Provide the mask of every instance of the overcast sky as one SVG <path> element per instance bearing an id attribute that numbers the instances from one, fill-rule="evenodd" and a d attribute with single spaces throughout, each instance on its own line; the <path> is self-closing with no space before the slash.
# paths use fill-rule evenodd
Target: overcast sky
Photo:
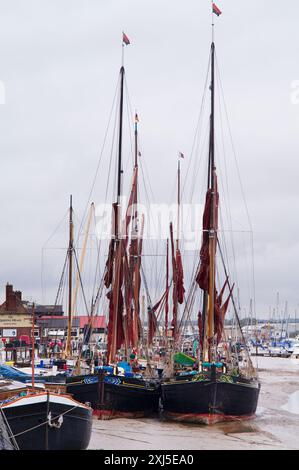
<path id="1" fill-rule="evenodd" d="M 47 274 L 50 285 L 45 299 L 41 294 L 41 254 L 43 246 L 67 210 L 69 194 L 73 194 L 76 213 L 81 216 L 86 203 L 98 161 L 116 85 L 121 57 L 121 31 L 125 31 L 132 44 L 125 49 L 127 80 L 132 106 L 138 108 L 142 138 L 142 149 L 157 202 L 168 201 L 174 178 L 176 156 L 179 148 L 188 156 L 191 152 L 206 74 L 210 44 L 210 1 L 204 0 L 0 0 L 0 77 L 5 89 L 5 103 L 0 105 L 1 204 L 0 247 L 0 295 L 3 299 L 5 282 L 9 281 L 28 298 L 38 301 L 54 302 L 52 284 L 58 284 L 58 275 L 64 254 L 53 251 L 50 266 L 56 265 L 57 270 Z M 219 0 L 217 4 L 224 14 L 215 18 L 217 55 L 232 132 L 248 207 L 254 232 L 255 256 L 256 303 L 258 315 L 268 315 L 270 305 L 275 306 L 277 290 L 280 294 L 281 309 L 287 299 L 291 314 L 299 304 L 299 290 L 298 143 L 299 105 L 292 102 L 292 82 L 299 79 L 299 1 L 258 0 L 245 1 Z"/>

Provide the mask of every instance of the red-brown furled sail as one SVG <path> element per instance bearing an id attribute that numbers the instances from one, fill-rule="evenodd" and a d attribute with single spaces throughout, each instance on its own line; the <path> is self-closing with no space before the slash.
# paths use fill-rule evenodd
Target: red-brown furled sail
<path id="1" fill-rule="evenodd" d="M 167 339 L 168 329 L 168 324 L 169 304 L 169 241 L 167 238 L 166 251 L 166 288 L 165 307 L 165 336 Z"/>
<path id="2" fill-rule="evenodd" d="M 166 294 L 167 290 L 163 293 L 163 294 L 159 301 L 151 308 L 148 308 L 148 346 L 152 345 L 153 339 L 158 327 L 158 322 L 156 314 L 156 311 L 160 308 L 158 307 L 163 307 L 163 302 L 165 299 Z"/>
<path id="3" fill-rule="evenodd" d="M 184 295 L 185 291 L 184 284 L 184 277 L 182 261 L 180 249 L 176 249 L 176 259 L 177 279 L 177 297 L 178 303 L 182 304 L 184 300 Z"/>
<path id="4" fill-rule="evenodd" d="M 177 280 L 178 278 L 176 261 L 174 247 L 173 230 L 173 226 L 171 222 L 170 225 L 170 234 L 171 250 L 172 260 L 173 282 L 173 309 L 172 322 L 171 324 L 173 332 L 173 337 L 175 341 L 177 334 L 177 323 L 178 305 L 178 301 Z"/>

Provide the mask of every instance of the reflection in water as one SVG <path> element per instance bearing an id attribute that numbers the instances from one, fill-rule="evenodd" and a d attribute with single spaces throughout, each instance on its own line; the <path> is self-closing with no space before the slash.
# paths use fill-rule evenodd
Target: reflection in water
<path id="1" fill-rule="evenodd" d="M 281 407 L 282 409 L 291 413 L 298 414 L 299 414 L 299 391 L 297 391 L 292 394 L 291 394 L 287 403 Z"/>

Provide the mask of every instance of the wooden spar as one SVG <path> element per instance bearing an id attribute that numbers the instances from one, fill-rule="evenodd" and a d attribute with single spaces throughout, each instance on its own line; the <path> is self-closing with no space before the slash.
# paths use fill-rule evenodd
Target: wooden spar
<path id="1" fill-rule="evenodd" d="M 168 324 L 168 319 L 169 305 L 168 301 L 169 295 L 169 285 L 168 287 L 169 281 L 169 239 L 167 239 L 166 250 L 166 288 L 165 293 L 166 291 L 165 302 L 165 340 L 167 344 Z"/>
<path id="2" fill-rule="evenodd" d="M 143 239 L 144 225 L 144 214 L 142 214 L 139 240 L 137 258 L 135 266 L 134 287 L 134 302 L 135 308 L 133 322 L 134 320 L 134 327 L 135 345 L 137 349 L 138 347 L 139 338 L 138 331 L 139 333 L 140 315 L 140 290 L 141 284 L 140 282 L 141 278 L 140 274 Z"/>
<path id="3" fill-rule="evenodd" d="M 179 250 L 180 234 L 180 161 L 178 158 L 177 179 L 178 179 L 177 186 L 177 232 L 176 247 L 175 264 L 175 268 L 176 272 L 175 279 L 176 281 L 173 286 L 176 290 L 175 294 L 173 298 L 174 303 L 175 319 L 174 337 L 174 341 L 176 341 L 177 331 L 177 326 L 178 304 L 178 271 L 177 258 Z M 179 153 L 179 157 L 180 159 L 180 155 Z"/>
<path id="4" fill-rule="evenodd" d="M 132 317 L 130 308 L 131 306 L 129 301 L 128 300 L 129 293 L 128 292 L 128 284 L 130 284 L 128 277 L 130 280 L 130 268 L 127 254 L 125 250 L 124 251 L 123 255 L 124 255 L 123 261 L 124 259 L 124 279 L 123 279 L 125 287 L 125 296 L 124 296 L 126 312 L 123 319 L 124 333 L 124 338 L 125 358 L 129 357 L 128 356 L 128 354 L 130 339 L 130 331 L 131 317 Z"/>
<path id="5" fill-rule="evenodd" d="M 210 189 L 212 193 L 210 214 L 209 246 L 209 278 L 208 295 L 204 297 L 204 308 L 203 308 L 205 324 L 204 331 L 203 360 L 212 360 L 211 340 L 214 336 L 214 321 L 215 299 L 215 266 L 216 244 L 216 238 L 217 240 L 215 215 L 216 205 L 216 190 L 217 192 L 215 177 L 215 146 L 214 125 L 215 121 L 214 112 L 215 86 L 214 64 L 215 52 L 215 45 L 212 41 L 211 50 L 211 84 L 210 88 L 211 92 L 211 104 L 210 127 L 209 158 L 209 163 L 208 167 L 209 171 L 208 182 L 208 190 Z"/>
<path id="6" fill-rule="evenodd" d="M 173 317 L 172 321 L 174 345 L 176 339 L 177 329 L 177 316 L 178 304 L 177 283 L 177 268 L 176 263 L 174 246 L 173 233 L 173 226 L 171 222 L 170 225 L 170 236 L 171 248 L 172 256 L 173 278 Z"/>
<path id="7" fill-rule="evenodd" d="M 122 256 L 122 244 L 120 239 L 116 249 L 115 264 L 115 272 L 114 283 L 112 291 L 113 301 L 113 325 L 112 338 L 112 342 L 109 359 L 109 362 L 114 362 L 116 354 L 118 323 L 118 308 L 120 296 L 120 279 Z"/>
<path id="8" fill-rule="evenodd" d="M 73 245 L 74 241 L 73 232 L 73 215 L 72 198 L 72 194 L 70 197 L 69 221 L 69 238 L 68 257 L 69 261 L 68 292 L 68 326 L 66 346 L 65 351 L 65 356 L 69 356 L 71 352 L 71 338 L 72 316 L 72 285 L 73 263 Z"/>
<path id="9" fill-rule="evenodd" d="M 123 96 L 124 82 L 124 78 L 125 70 L 123 65 L 120 70 L 121 81 L 120 84 L 120 97 L 119 120 L 119 132 L 118 155 L 118 165 L 117 188 L 117 216 L 115 221 L 116 225 L 115 236 L 118 242 L 120 235 L 119 231 L 120 225 L 120 210 L 122 182 L 122 172 L 123 174 L 122 165 L 122 138 L 123 116 Z"/>
<path id="10" fill-rule="evenodd" d="M 122 64 L 120 71 L 120 90 L 119 125 L 118 159 L 117 189 L 117 208 L 115 216 L 115 227 L 116 253 L 114 267 L 114 284 L 112 289 L 113 301 L 113 322 L 112 341 L 109 360 L 110 362 L 114 362 L 116 354 L 116 346 L 118 326 L 118 316 L 120 280 L 121 264 L 122 252 L 120 226 L 121 204 L 122 174 L 122 139 L 123 117 L 123 101 L 124 79 L 125 70 Z"/>
<path id="11" fill-rule="evenodd" d="M 86 230 L 81 254 L 79 264 L 79 271 L 77 272 L 76 279 L 76 283 L 74 293 L 72 300 L 72 312 L 74 312 L 77 298 L 78 291 L 80 283 L 80 275 L 82 274 L 83 268 L 86 252 L 87 244 L 89 233 L 91 223 L 92 215 L 94 211 L 94 203 L 92 203 L 90 207 L 90 209 L 87 222 Z"/>
<path id="12" fill-rule="evenodd" d="M 143 291 L 141 298 L 142 300 L 142 311 L 141 309 L 142 316 L 141 321 L 143 326 L 145 322 L 145 295 Z"/>
<path id="13" fill-rule="evenodd" d="M 178 178 L 177 197 L 177 233 L 176 246 L 176 250 L 179 250 L 180 229 L 180 160 L 178 160 L 177 176 Z"/>
<path id="14" fill-rule="evenodd" d="M 35 368 L 35 347 L 34 349 L 35 341 L 34 331 L 35 323 L 35 305 L 33 302 L 32 307 L 32 354 L 31 358 L 32 372 L 32 389 L 34 392 L 35 382 L 34 374 Z"/>
<path id="15" fill-rule="evenodd" d="M 135 128 L 134 132 L 135 144 L 135 164 L 134 162 L 135 169 L 138 165 L 138 124 L 138 116 L 136 112 L 135 115 Z"/>
<path id="16" fill-rule="evenodd" d="M 135 159 L 134 168 L 136 172 L 134 199 L 133 198 L 132 219 L 131 242 L 135 245 L 135 255 L 137 255 L 137 258 L 133 260 L 134 271 L 133 278 L 133 293 L 134 303 L 133 326 L 133 343 L 134 347 L 138 347 L 138 321 L 140 313 L 139 311 L 140 299 L 139 301 L 140 290 L 140 286 L 139 282 L 140 276 L 140 262 L 141 252 L 138 251 L 142 249 L 142 241 L 143 231 L 144 217 L 142 217 L 141 231 L 140 236 L 140 241 L 138 244 L 138 229 L 137 222 L 138 216 L 137 212 L 138 196 L 137 192 L 138 162 L 138 116 L 135 112 L 135 126 L 134 130 L 135 144 Z"/>

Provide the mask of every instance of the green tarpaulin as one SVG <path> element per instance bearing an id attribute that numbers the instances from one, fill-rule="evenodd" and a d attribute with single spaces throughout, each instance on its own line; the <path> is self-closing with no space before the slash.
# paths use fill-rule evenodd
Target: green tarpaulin
<path id="1" fill-rule="evenodd" d="M 174 362 L 181 365 L 181 366 L 192 367 L 196 361 L 196 359 L 189 356 L 183 353 L 179 352 L 174 355 Z"/>

